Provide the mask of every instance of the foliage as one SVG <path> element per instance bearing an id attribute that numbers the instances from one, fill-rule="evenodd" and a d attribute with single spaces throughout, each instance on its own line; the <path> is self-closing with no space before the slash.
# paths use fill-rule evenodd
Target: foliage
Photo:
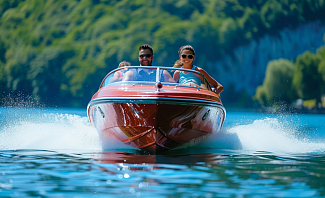
<path id="1" fill-rule="evenodd" d="M 172 65 L 178 56 L 177 51 L 179 47 L 185 44 L 191 44 L 196 50 L 197 54 L 196 63 L 201 66 L 206 66 L 207 71 L 213 71 L 212 64 L 208 64 L 232 52 L 234 48 L 244 45 L 254 39 L 258 39 L 267 34 L 275 34 L 284 27 L 289 27 L 293 28 L 306 21 L 325 18 L 325 4 L 323 0 L 266 0 L 262 1 L 246 0 L 163 0 L 150 1 L 140 0 L 46 0 L 42 1 L 32 0 L 0 0 L 0 87 L 4 92 L 17 91 L 32 95 L 36 99 L 52 105 L 71 106 L 85 106 L 98 87 L 101 80 L 107 72 L 117 67 L 118 63 L 123 60 L 130 61 L 133 65 L 137 65 L 137 48 L 144 43 L 148 43 L 154 47 L 156 65 Z"/>
<path id="2" fill-rule="evenodd" d="M 325 82 L 325 46 L 320 48 L 317 50 L 317 54 L 318 58 L 322 61 L 319 63 L 318 70 L 318 71 L 321 75 L 324 82 Z"/>
<path id="3" fill-rule="evenodd" d="M 316 54 L 312 53 L 308 51 L 297 57 L 296 62 L 294 63 L 288 60 L 283 59 L 269 62 L 266 72 L 266 76 L 262 86 L 257 87 L 254 99 L 263 105 L 272 105 L 276 102 L 284 102 L 288 104 L 299 98 L 306 100 L 315 100 L 317 104 L 321 104 L 321 98 L 324 93 L 325 81 L 325 46 L 318 49 Z"/>
<path id="4" fill-rule="evenodd" d="M 324 91 L 324 80 L 323 80 L 321 75 L 318 71 L 319 63 L 320 65 L 321 60 L 319 57 L 314 54 L 310 52 L 305 52 L 305 53 L 299 56 L 298 57 L 296 61 L 295 68 L 295 72 L 293 82 L 293 84 L 296 88 L 298 92 L 299 97 L 306 100 L 311 99 L 316 99 L 318 103 L 319 102 L 321 101 L 321 97 Z"/>
<path id="5" fill-rule="evenodd" d="M 266 76 L 264 80 L 263 85 L 257 87 L 256 92 L 254 98 L 259 101 L 260 104 L 267 105 L 282 102 L 291 103 L 296 97 L 296 92 L 292 85 L 292 82 L 295 69 L 294 67 L 294 63 L 290 61 L 283 59 L 278 60 L 270 61 L 267 67 Z"/>

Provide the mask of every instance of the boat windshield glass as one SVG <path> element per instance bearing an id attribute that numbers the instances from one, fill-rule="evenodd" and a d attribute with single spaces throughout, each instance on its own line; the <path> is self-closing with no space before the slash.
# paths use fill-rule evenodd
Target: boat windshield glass
<path id="1" fill-rule="evenodd" d="M 139 67 L 131 66 L 119 68 L 109 73 L 104 79 L 101 85 L 101 87 L 120 84 L 154 84 L 160 81 L 164 85 L 186 86 L 193 87 L 197 87 L 209 90 L 211 90 L 210 86 L 205 77 L 200 73 L 196 71 L 178 68 L 164 67 L 158 67 L 150 66 L 152 67 L 137 66 Z"/>

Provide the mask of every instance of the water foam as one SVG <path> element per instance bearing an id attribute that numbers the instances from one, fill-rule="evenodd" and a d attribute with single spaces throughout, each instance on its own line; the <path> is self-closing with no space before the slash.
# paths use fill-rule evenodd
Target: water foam
<path id="1" fill-rule="evenodd" d="M 100 150 L 101 146 L 97 132 L 89 123 L 87 118 L 76 115 L 66 114 L 44 113 L 36 116 L 34 115 L 28 117 L 22 118 L 11 119 L 9 123 L 2 127 L 0 133 L 0 149 L 6 150 L 27 149 L 52 150 Z"/>
<path id="2" fill-rule="evenodd" d="M 316 142 L 308 137 L 305 133 L 290 125 L 287 121 L 283 121 L 278 118 L 267 118 L 255 120 L 252 124 L 240 125 L 229 128 L 226 132 L 226 136 L 233 135 L 237 136 L 241 146 L 242 150 L 257 151 L 262 151 L 284 153 L 303 153 L 320 152 L 324 152 L 325 148 L 325 143 Z"/>
<path id="3" fill-rule="evenodd" d="M 14 108 L 11 112 L 5 112 L 4 118 L 0 115 L 6 122 L 0 128 L 0 150 L 7 150 L 28 149 L 51 150 L 71 150 L 94 151 L 102 151 L 101 141 L 95 128 L 90 125 L 87 117 L 73 114 L 59 113 L 44 113 L 39 110 L 25 110 L 22 112 Z M 281 118 L 263 118 L 259 117 L 250 123 L 242 123 L 243 120 L 238 120 L 239 124 L 235 124 L 235 126 L 227 126 L 227 123 L 221 132 L 208 138 L 207 140 L 196 146 L 196 148 L 209 149 L 225 149 L 238 150 L 239 152 L 248 151 L 252 152 L 261 151 L 280 153 L 317 153 L 325 151 L 325 144 L 323 140 L 316 140 L 309 137 L 300 129 L 293 126 L 291 122 Z M 112 142 L 106 143 L 105 150 L 128 150 L 132 148 L 112 138 Z"/>

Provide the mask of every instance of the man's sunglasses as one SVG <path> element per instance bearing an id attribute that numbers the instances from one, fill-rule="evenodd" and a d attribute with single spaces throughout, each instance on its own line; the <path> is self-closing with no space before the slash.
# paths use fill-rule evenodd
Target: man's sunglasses
<path id="1" fill-rule="evenodd" d="M 138 56 L 141 58 L 145 58 L 143 57 L 150 58 L 151 58 L 152 55 L 150 54 L 142 54 Z"/>
<path id="2" fill-rule="evenodd" d="M 181 57 L 185 59 L 187 56 L 189 59 L 193 59 L 194 57 L 194 55 L 188 54 L 190 55 L 182 54 Z"/>

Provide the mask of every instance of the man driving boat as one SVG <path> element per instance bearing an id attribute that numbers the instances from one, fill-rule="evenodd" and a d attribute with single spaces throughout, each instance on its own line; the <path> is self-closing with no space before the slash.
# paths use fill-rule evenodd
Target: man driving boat
<path id="1" fill-rule="evenodd" d="M 156 81 L 156 69 L 136 68 L 138 69 L 131 69 L 124 74 L 123 81 Z M 144 44 L 139 47 L 139 58 L 140 66 L 152 66 L 152 62 L 154 59 L 153 50 L 151 46 L 147 44 Z M 164 80 L 170 82 L 174 82 L 173 78 L 171 76 L 167 71 L 163 71 L 163 74 L 161 79 L 162 81 Z"/>

